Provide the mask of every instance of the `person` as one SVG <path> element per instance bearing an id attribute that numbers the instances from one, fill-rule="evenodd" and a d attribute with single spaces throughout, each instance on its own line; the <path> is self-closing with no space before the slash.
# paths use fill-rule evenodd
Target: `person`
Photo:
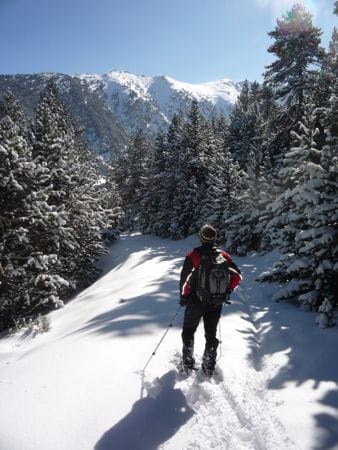
<path id="1" fill-rule="evenodd" d="M 184 262 L 180 277 L 180 304 L 185 307 L 182 334 L 183 347 L 182 352 L 182 362 L 184 371 L 188 372 L 195 368 L 194 349 L 194 335 L 202 317 L 203 318 L 206 342 L 202 362 L 202 369 L 206 375 L 212 376 L 216 363 L 217 349 L 219 342 L 216 337 L 217 327 L 221 315 L 222 303 L 203 303 L 198 296 L 194 287 L 189 285 L 189 280 L 194 270 L 200 266 L 202 258 L 221 253 L 227 263 L 230 279 L 226 294 L 222 302 L 228 301 L 230 293 L 238 286 L 242 278 L 240 269 L 234 262 L 229 254 L 218 248 L 216 244 L 217 232 L 213 226 L 206 224 L 200 229 L 199 236 L 201 245 L 188 253 Z"/>

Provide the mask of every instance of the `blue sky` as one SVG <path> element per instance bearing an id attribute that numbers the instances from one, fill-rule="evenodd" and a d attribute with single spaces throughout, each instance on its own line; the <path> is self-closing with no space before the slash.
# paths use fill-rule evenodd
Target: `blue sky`
<path id="1" fill-rule="evenodd" d="M 276 18 L 289 9 L 294 0 L 0 0 L 0 74 L 47 72 L 58 72 L 72 74 L 87 72 L 105 72 L 115 69 L 146 75 L 168 75 L 179 80 L 194 83 L 229 78 L 238 81 L 245 79 L 260 80 L 265 65 L 272 61 L 272 57 L 266 50 L 272 40 L 266 34 L 274 28 Z M 314 23 L 323 30 L 323 43 L 326 47 L 338 18 L 332 14 L 334 0 L 306 0 L 299 2 L 306 5 L 314 14 Z"/>

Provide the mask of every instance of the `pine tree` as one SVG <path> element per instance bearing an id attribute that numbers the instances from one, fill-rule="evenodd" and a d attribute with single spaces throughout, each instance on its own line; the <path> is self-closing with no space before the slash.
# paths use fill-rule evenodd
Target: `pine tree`
<path id="1" fill-rule="evenodd" d="M 250 250 L 260 249 L 262 230 L 257 227 L 261 214 L 270 198 L 269 190 L 267 184 L 272 175 L 272 165 L 275 155 L 273 154 L 275 118 L 277 108 L 270 89 L 265 85 L 261 86 L 255 81 L 248 90 L 246 88 L 244 108 L 239 101 L 237 112 L 232 116 L 229 130 L 239 130 L 236 144 L 237 148 L 243 148 L 237 155 L 236 160 L 240 159 L 242 170 L 240 174 L 242 182 L 237 182 L 237 204 L 231 213 L 227 212 L 224 217 L 224 225 L 226 232 L 227 247 L 237 253 L 244 254 Z M 229 150 L 233 146 L 232 142 L 233 136 L 230 135 L 230 146 L 226 140 Z"/>
<path id="2" fill-rule="evenodd" d="M 261 146 L 262 158 L 264 159 L 266 169 L 272 173 L 277 173 L 280 165 L 281 155 L 286 153 L 282 151 L 285 147 L 285 130 L 283 130 L 281 121 L 282 117 L 282 112 L 280 106 L 276 103 L 272 89 L 264 82 L 261 88 L 259 103 L 259 119 L 258 124 L 259 128 L 256 133 L 261 141 Z"/>
<path id="3" fill-rule="evenodd" d="M 28 132 L 28 125 L 27 120 L 16 98 L 9 88 L 5 93 L 1 102 L 0 103 L 0 117 L 3 118 L 7 116 L 15 123 L 18 128 L 18 130 L 22 136 L 27 136 Z"/>
<path id="4" fill-rule="evenodd" d="M 119 198 L 114 184 L 100 182 L 98 157 L 88 149 L 83 139 L 82 131 L 74 127 L 74 145 L 71 149 L 69 163 L 71 169 L 70 182 L 73 187 L 64 205 L 67 212 L 68 227 L 75 238 L 73 253 L 68 250 L 65 260 L 64 273 L 76 287 L 88 285 L 96 276 L 98 272 L 97 265 L 97 258 L 105 251 L 102 242 L 102 232 L 110 230 L 118 225 L 122 214 L 119 204 Z"/>
<path id="5" fill-rule="evenodd" d="M 168 191 L 166 167 L 167 153 L 165 139 L 163 133 L 159 133 L 155 141 L 154 149 L 152 153 L 152 158 L 149 162 L 148 173 L 145 183 L 141 202 L 140 219 L 139 218 L 140 228 L 143 233 L 153 233 L 160 236 L 165 236 L 168 226 L 165 222 L 165 216 L 162 214 L 168 214 L 168 209 L 165 213 L 163 209 L 163 203 L 167 203 Z"/>
<path id="6" fill-rule="evenodd" d="M 315 147 L 314 137 L 316 132 L 313 125 L 315 121 L 313 107 L 308 103 L 304 118 L 300 126 L 300 133 L 294 135 L 294 139 L 300 144 L 287 155 L 287 159 L 294 159 L 293 168 L 284 172 L 289 180 L 290 187 L 284 194 L 279 197 L 272 207 L 275 213 L 275 219 L 268 224 L 266 232 L 273 236 L 275 244 L 284 250 L 284 255 L 271 272 L 262 275 L 261 279 L 271 279 L 281 281 L 287 284 L 275 295 L 275 299 L 296 297 L 304 309 L 318 309 L 324 301 L 334 304 L 336 300 L 338 267 L 334 267 L 338 252 L 337 245 L 337 203 L 336 194 L 338 186 L 337 177 L 338 169 L 337 132 L 334 120 L 337 120 L 337 107 L 333 96 L 331 101 L 332 107 L 327 116 L 328 130 L 328 143 L 320 153 Z"/>
<path id="7" fill-rule="evenodd" d="M 233 157 L 239 164 L 241 168 L 243 168 L 251 147 L 251 143 L 256 134 L 256 117 L 254 109 L 251 106 L 250 89 L 247 81 L 245 81 L 242 88 L 240 95 L 230 116 L 230 121 L 227 135 L 226 136 L 226 144 L 227 148 L 233 156 Z"/>
<path id="8" fill-rule="evenodd" d="M 105 179 L 104 187 L 104 191 L 102 193 L 101 185 L 95 185 L 98 189 L 98 195 L 103 201 L 103 207 L 107 210 L 111 210 L 111 216 L 110 216 L 108 229 L 104 232 L 108 239 L 113 239 L 114 240 L 117 235 L 121 225 L 124 219 L 124 214 L 122 206 L 122 201 L 116 179 L 117 175 L 117 170 L 114 161 L 111 161 L 107 169 L 106 167 L 107 173 Z M 89 155 L 93 156 L 92 151 Z"/>
<path id="9" fill-rule="evenodd" d="M 200 228 L 206 223 L 212 224 L 217 229 L 221 229 L 224 210 L 227 206 L 224 195 L 225 185 L 225 160 L 224 153 L 222 148 L 223 142 L 215 132 L 214 129 L 213 123 L 207 123 L 204 129 L 205 135 L 205 145 L 203 153 L 204 163 L 206 170 L 204 185 L 204 192 L 201 196 L 199 208 L 199 215 L 196 223 L 198 228 Z"/>
<path id="10" fill-rule="evenodd" d="M 28 132 L 24 125 L 25 119 L 16 101 L 12 95 L 6 95 L 1 110 L 5 115 L 1 120 L 0 131 L 1 165 L 2 169 L 1 184 L 1 207 L 2 226 L 1 247 L 2 274 L 3 280 L 1 286 L 1 327 L 6 328 L 10 326 L 17 325 L 28 316 L 36 314 L 47 305 L 57 305 L 61 303 L 57 295 L 57 290 L 68 283 L 60 277 L 52 275 L 52 268 L 56 263 L 56 255 L 48 250 L 42 252 L 41 245 L 46 238 L 46 225 L 55 220 L 54 212 L 47 203 L 48 195 L 48 189 L 40 186 L 40 181 L 46 177 L 46 168 L 33 161 L 32 150 L 27 138 Z"/>
<path id="11" fill-rule="evenodd" d="M 27 236 L 26 219 L 27 213 L 25 202 L 31 187 L 32 172 L 34 173 L 35 167 L 31 160 L 31 149 L 23 133 L 23 114 L 13 94 L 7 91 L 0 106 L 0 232 L 0 323 L 0 330 L 9 326 L 20 310 L 24 308 L 25 299 L 20 294 L 20 285 L 26 274 L 24 269 L 25 255 L 21 255 Z"/>
<path id="12" fill-rule="evenodd" d="M 44 233 L 45 239 L 36 244 L 41 251 L 57 255 L 57 265 L 49 272 L 51 276 L 59 277 L 62 272 L 75 272 L 75 265 L 72 260 L 78 250 L 74 228 L 70 227 L 70 212 L 67 207 L 73 194 L 75 185 L 72 179 L 76 170 L 73 156 L 75 141 L 75 134 L 69 113 L 61 100 L 57 87 L 53 81 L 49 80 L 46 85 L 36 109 L 33 125 L 34 142 L 33 147 L 33 154 L 38 164 L 46 170 L 45 176 L 39 180 L 40 188 L 44 188 L 48 194 L 47 204 L 51 213 L 49 221 L 44 224 L 45 228 Z M 48 278 L 46 284 L 51 283 Z"/>
<path id="13" fill-rule="evenodd" d="M 152 157 L 150 145 L 141 129 L 135 135 L 131 137 L 129 144 L 125 152 L 121 156 L 118 161 L 119 166 L 117 170 L 118 172 L 117 177 L 119 189 L 122 201 L 122 206 L 125 216 L 125 221 L 124 226 L 130 229 L 134 229 L 138 227 L 138 223 L 142 199 L 144 194 L 144 190 L 146 183 L 149 165 Z"/>
<path id="14" fill-rule="evenodd" d="M 177 239 L 187 236 L 197 230 L 197 223 L 200 207 L 201 196 L 205 188 L 205 179 L 206 169 L 204 165 L 203 156 L 204 140 L 203 129 L 204 121 L 199 110 L 197 102 L 193 101 L 186 121 L 183 127 L 182 134 L 181 147 L 179 155 L 179 176 L 175 175 L 178 181 L 175 191 L 173 210 L 169 232 L 170 236 Z"/>
<path id="15" fill-rule="evenodd" d="M 313 104 L 309 102 L 306 106 L 303 120 L 299 122 L 299 132 L 292 131 L 293 141 L 293 145 L 289 152 L 285 155 L 283 166 L 280 170 L 279 174 L 280 184 L 282 187 L 282 191 L 267 209 L 271 213 L 272 219 L 267 223 L 267 227 L 265 233 L 269 238 L 272 246 L 287 251 L 291 251 L 293 247 L 296 230 L 295 225 L 297 221 L 303 222 L 303 213 L 296 217 L 293 213 L 294 201 L 293 197 L 303 183 L 308 164 L 318 164 L 320 159 L 320 152 L 317 147 L 316 138 L 318 131 L 315 126 L 316 122 L 316 117 Z"/>
<path id="16" fill-rule="evenodd" d="M 269 36 L 275 39 L 274 43 L 269 47 L 268 51 L 276 55 L 278 59 L 268 66 L 265 75 L 265 79 L 269 86 L 273 88 L 277 99 L 282 101 L 287 109 L 287 115 L 291 128 L 301 120 L 304 110 L 304 97 L 309 91 L 310 75 L 315 65 L 320 65 L 324 55 L 324 51 L 320 46 L 320 41 L 321 31 L 312 25 L 312 16 L 302 5 L 296 4 L 293 8 L 284 15 L 282 19 L 277 20 L 277 25 L 274 30 L 269 33 Z"/>
<path id="17" fill-rule="evenodd" d="M 317 108 L 328 108 L 329 106 L 330 93 L 338 74 L 338 36 L 337 29 L 334 27 L 331 40 L 329 44 L 328 52 L 324 56 L 320 72 L 316 73 L 313 77 L 312 97 L 313 101 Z M 324 127 L 318 117 L 317 125 L 319 132 L 319 134 L 317 138 L 318 148 L 322 148 L 325 143 L 326 137 Z"/>
<path id="18" fill-rule="evenodd" d="M 55 280 L 55 291 L 59 296 L 63 297 L 85 280 L 89 282 L 96 273 L 95 264 L 98 254 L 102 251 L 101 230 L 109 226 L 109 218 L 111 211 L 104 210 L 104 202 L 98 201 L 98 182 L 97 163 L 90 154 L 83 141 L 81 133 L 60 97 L 57 86 L 50 80 L 46 86 L 36 110 L 35 120 L 33 124 L 34 142 L 34 154 L 39 166 L 44 168 L 45 172 L 44 176 L 39 178 L 39 187 L 45 192 L 49 219 L 43 223 L 44 228 L 43 232 L 44 238 L 36 243 L 36 247 L 43 253 L 51 253 L 55 255 L 57 260 L 45 281 L 45 285 L 52 286 Z M 45 280 L 41 279 L 42 285 Z"/>
<path id="19" fill-rule="evenodd" d="M 161 187 L 161 192 L 159 208 L 156 218 L 156 232 L 161 236 L 175 238 L 177 237 L 176 228 L 177 218 L 176 214 L 180 210 L 179 201 L 179 194 L 181 191 L 184 167 L 183 162 L 183 151 L 182 147 L 184 120 L 183 116 L 180 112 L 173 115 L 164 143 L 163 154 L 165 158 L 163 172 L 159 175 L 161 179 L 160 183 Z"/>

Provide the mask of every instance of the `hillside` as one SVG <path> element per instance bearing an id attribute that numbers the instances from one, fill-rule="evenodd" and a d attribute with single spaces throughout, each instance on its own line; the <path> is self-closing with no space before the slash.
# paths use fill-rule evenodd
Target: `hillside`
<path id="1" fill-rule="evenodd" d="M 337 396 L 338 392 L 336 356 L 337 328 L 322 330 L 313 326 L 314 314 L 296 313 L 294 305 L 270 302 L 276 286 L 255 283 L 254 278 L 278 257 L 274 254 L 236 258 L 244 273 L 244 281 L 233 296 L 231 305 L 224 308 L 221 329 L 222 344 L 218 362 L 218 377 L 208 382 L 199 372 L 186 379 L 179 376 L 175 366 L 181 346 L 180 337 L 182 312 L 143 373 L 143 369 L 177 309 L 177 282 L 183 258 L 188 249 L 196 244 L 196 237 L 175 242 L 136 234 L 122 236 L 100 263 L 105 272 L 98 281 L 80 294 L 63 309 L 50 314 L 51 330 L 43 334 L 24 332 L 0 340 L 0 448 L 8 450 L 91 450 L 154 450 L 158 448 L 167 450 L 228 449 L 235 450 L 274 449 L 335 449 L 338 441 Z M 203 329 L 201 325 L 197 333 L 196 352 L 199 361 L 203 350 Z"/>
<path id="2" fill-rule="evenodd" d="M 65 102 L 72 114 L 84 128 L 84 134 L 91 148 L 95 150 L 99 155 L 109 158 L 111 154 L 117 153 L 121 151 L 127 143 L 128 137 L 127 133 L 113 114 L 105 104 L 102 98 L 92 91 L 78 79 L 65 74 L 43 74 L 21 75 L 0 75 L 0 98 L 8 88 L 15 94 L 26 114 L 31 118 L 34 114 L 34 109 L 36 105 L 48 79 L 52 78 L 56 83 L 60 91 L 62 99 Z"/>

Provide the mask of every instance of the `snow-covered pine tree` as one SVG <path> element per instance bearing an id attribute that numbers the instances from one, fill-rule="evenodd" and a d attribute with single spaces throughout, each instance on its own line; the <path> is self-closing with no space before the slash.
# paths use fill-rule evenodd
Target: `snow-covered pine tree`
<path id="1" fill-rule="evenodd" d="M 112 186 L 116 186 L 117 191 L 119 199 L 119 204 L 121 208 L 121 219 L 119 222 L 121 229 L 126 229 L 130 227 L 130 224 L 128 224 L 129 218 L 129 214 L 127 219 L 126 215 L 128 208 L 125 202 L 126 197 L 125 192 L 125 187 L 127 176 L 128 169 L 127 162 L 126 151 L 118 154 L 114 154 L 109 164 L 109 177 L 111 181 Z"/>
<path id="2" fill-rule="evenodd" d="M 304 309 L 317 309 L 325 301 L 334 302 L 337 294 L 337 268 L 334 263 L 337 259 L 337 204 L 336 194 L 338 186 L 338 166 L 337 137 L 332 137 L 337 131 L 331 121 L 338 118 L 333 99 L 333 109 L 329 112 L 328 144 L 320 152 L 316 149 L 314 124 L 316 120 L 313 105 L 307 103 L 304 117 L 298 134 L 294 133 L 294 138 L 299 144 L 285 157 L 293 162 L 291 167 L 284 171 L 284 176 L 289 178 L 290 187 L 285 193 L 278 197 L 273 206 L 275 217 L 267 226 L 266 232 L 273 236 L 274 244 L 283 250 L 284 254 L 272 271 L 261 275 L 260 280 L 277 280 L 286 283 L 284 287 L 273 296 L 276 300 L 290 297 L 297 298 Z"/>
<path id="3" fill-rule="evenodd" d="M 256 117 L 254 112 L 251 108 L 250 99 L 250 89 L 247 81 L 245 81 L 242 88 L 240 95 L 230 116 L 230 121 L 226 138 L 227 148 L 233 156 L 234 160 L 238 162 L 241 168 L 243 168 L 248 154 L 250 150 L 252 140 L 256 134 Z"/>
<path id="4" fill-rule="evenodd" d="M 338 189 L 338 82 L 336 78 L 331 87 L 329 107 L 319 111 L 325 126 L 326 142 L 322 149 L 320 163 L 323 170 L 319 172 L 315 189 L 319 197 L 319 202 L 309 218 L 313 227 L 313 239 L 308 243 L 305 237 L 301 236 L 299 240 L 304 241 L 303 254 L 314 254 L 316 263 L 315 270 L 312 275 L 315 281 L 313 285 L 317 295 L 317 305 L 320 304 L 319 309 L 320 314 L 316 322 L 322 327 L 330 326 L 335 324 L 334 313 L 334 308 L 338 306 L 338 199 L 337 195 Z M 306 295 L 301 298 L 302 303 L 308 304 L 315 297 Z"/>
<path id="5" fill-rule="evenodd" d="M 313 84 L 312 89 L 312 95 L 313 101 L 317 108 L 328 108 L 329 106 L 330 93 L 338 75 L 338 33 L 336 28 L 334 27 L 331 40 L 329 43 L 328 51 L 326 52 L 322 62 L 321 69 L 319 72 L 313 72 L 312 79 Z M 317 126 L 319 130 L 319 134 L 317 141 L 319 148 L 322 148 L 325 144 L 326 136 L 323 124 L 318 115 Z"/>
<path id="6" fill-rule="evenodd" d="M 272 162 L 272 146 L 271 133 L 274 127 L 275 102 L 269 94 L 271 93 L 266 85 L 263 90 L 255 81 L 246 94 L 247 99 L 246 103 L 245 120 L 242 120 L 242 134 L 245 138 L 242 152 L 241 163 L 243 169 L 241 173 L 242 180 L 238 185 L 237 196 L 238 200 L 235 211 L 227 212 L 224 217 L 225 222 L 227 245 L 232 251 L 242 254 L 260 248 L 261 238 L 261 231 L 257 227 L 260 216 L 270 198 L 269 189 L 266 181 L 271 178 Z"/>
<path id="7" fill-rule="evenodd" d="M 199 214 L 197 221 L 197 227 L 200 228 L 206 223 L 212 224 L 216 229 L 220 230 L 222 225 L 223 213 L 227 206 L 225 193 L 226 185 L 226 177 L 225 156 L 223 150 L 223 141 L 220 137 L 219 133 L 215 132 L 214 124 L 210 122 L 205 125 L 204 131 L 205 135 L 205 144 L 203 152 L 203 158 L 206 171 L 204 185 L 204 192 L 201 196 Z"/>
<path id="8" fill-rule="evenodd" d="M 309 92 L 311 79 L 310 75 L 315 65 L 320 65 L 324 55 L 324 51 L 320 46 L 320 41 L 321 31 L 313 25 L 311 15 L 301 4 L 295 4 L 290 11 L 285 14 L 282 19 L 277 19 L 277 25 L 274 30 L 268 33 L 270 37 L 274 38 L 274 43 L 269 47 L 268 52 L 275 54 L 277 58 L 274 62 L 269 65 L 265 74 L 265 79 L 268 85 L 274 90 L 276 99 L 282 101 L 285 106 L 288 120 L 287 120 L 292 130 L 302 117 L 304 112 L 304 96 Z"/>
<path id="9" fill-rule="evenodd" d="M 77 287 L 87 285 L 95 278 L 98 272 L 97 261 L 98 256 L 104 252 L 102 233 L 116 227 L 122 214 L 119 205 L 119 200 L 115 186 L 111 183 L 105 183 L 99 173 L 99 164 L 97 156 L 89 150 L 83 139 L 82 132 L 77 126 L 73 124 L 74 140 L 74 145 L 70 150 L 69 167 L 71 168 L 70 181 L 73 187 L 64 203 L 67 214 L 68 226 L 75 237 L 75 243 L 74 252 L 68 252 L 70 257 L 66 258 L 67 264 L 65 276 L 71 277 L 70 281 Z"/>
<path id="10" fill-rule="evenodd" d="M 288 153 L 285 155 L 283 165 L 279 173 L 279 183 L 281 187 L 281 192 L 272 203 L 267 206 L 267 215 L 271 218 L 266 224 L 264 235 L 268 238 L 270 245 L 265 242 L 266 247 L 278 248 L 284 251 L 292 251 L 294 243 L 295 233 L 297 232 L 296 221 L 302 223 L 304 219 L 303 214 L 294 215 L 294 201 L 293 197 L 298 191 L 304 180 L 304 173 L 307 169 L 307 165 L 313 163 L 318 165 L 320 158 L 320 151 L 318 150 L 315 138 L 319 134 L 315 126 L 317 120 L 314 110 L 314 105 L 309 102 L 305 107 L 303 120 L 299 122 L 299 132 L 292 131 L 293 141 L 293 145 Z"/>
<path id="11" fill-rule="evenodd" d="M 161 154 L 164 158 L 161 163 L 162 173 L 158 171 L 158 180 L 160 192 L 160 197 L 157 214 L 155 219 L 156 225 L 155 233 L 164 237 L 177 238 L 176 227 L 177 218 L 176 217 L 176 212 L 179 208 L 178 201 L 178 192 L 180 192 L 184 167 L 182 163 L 183 159 L 182 145 L 184 120 L 182 113 L 178 112 L 173 115 L 168 131 L 160 147 L 163 147 Z"/>
<path id="12" fill-rule="evenodd" d="M 24 315 L 23 311 L 28 307 L 30 302 L 29 297 L 25 292 L 27 275 L 25 267 L 29 253 L 27 246 L 27 225 L 28 219 L 26 200 L 31 190 L 35 172 L 35 166 L 32 160 L 32 150 L 28 142 L 24 116 L 15 98 L 11 92 L 6 92 L 0 106 L 0 257 L 0 330 L 13 326 L 16 320 Z"/>
<path id="13" fill-rule="evenodd" d="M 229 124 L 228 120 L 221 114 L 219 115 L 214 115 L 211 119 L 211 124 L 215 137 L 218 141 L 223 143 L 224 140 L 226 135 L 227 135 Z"/>
<path id="14" fill-rule="evenodd" d="M 75 135 L 70 117 L 61 99 L 55 83 L 50 79 L 47 83 L 38 103 L 32 128 L 34 136 L 33 153 L 35 159 L 40 166 L 45 168 L 47 172 L 44 177 L 39 179 L 40 189 L 44 189 L 48 193 L 47 204 L 50 211 L 50 220 L 45 223 L 43 231 L 44 239 L 36 243 L 38 249 L 44 253 L 53 253 L 57 259 L 57 263 L 47 273 L 44 281 L 41 277 L 41 284 L 50 285 L 63 274 L 72 273 L 76 270 L 74 260 L 78 247 L 74 228 L 70 227 L 70 211 L 66 209 L 66 204 L 70 199 L 75 185 L 72 181 L 74 171 L 72 155 L 75 139 Z M 54 288 L 62 297 L 66 292 L 59 285 Z M 64 286 L 69 287 L 68 281 Z"/>
<path id="15" fill-rule="evenodd" d="M 119 190 L 116 178 L 117 176 L 117 166 L 112 160 L 105 168 L 106 172 L 107 172 L 103 183 L 96 184 L 96 188 L 98 188 L 98 193 L 99 197 L 103 199 L 103 206 L 106 210 L 110 210 L 112 215 L 110 216 L 108 229 L 104 233 L 108 239 L 112 239 L 114 240 L 117 235 L 119 230 L 124 219 L 124 214 L 122 206 L 122 201 Z M 94 154 L 90 151 L 91 156 Z"/>
<path id="16" fill-rule="evenodd" d="M 334 83 L 337 76 L 338 70 L 338 30 L 334 27 L 329 45 L 328 50 L 323 59 L 321 70 L 318 75 L 315 79 L 314 90 L 314 95 L 316 106 L 321 107 L 328 107 L 329 105 L 330 91 Z"/>
<path id="17" fill-rule="evenodd" d="M 151 160 L 151 146 L 142 130 L 138 130 L 131 138 L 125 151 L 117 161 L 118 165 L 116 169 L 117 173 L 117 183 L 122 201 L 121 205 L 124 212 L 124 228 L 129 229 L 134 229 L 138 227 L 139 215 L 146 182 L 149 170 L 149 164 Z"/>
<path id="18" fill-rule="evenodd" d="M 22 135 L 27 137 L 28 133 L 28 125 L 27 120 L 24 114 L 18 101 L 10 89 L 8 89 L 5 93 L 1 102 L 0 103 L 0 117 L 3 118 L 7 116 L 14 122 L 19 131 Z"/>
<path id="19" fill-rule="evenodd" d="M 1 166 L 3 170 L 1 196 L 2 201 L 1 212 L 2 219 L 1 254 L 3 281 L 1 287 L 1 301 L 4 306 L 2 324 L 5 329 L 11 326 L 20 326 L 27 318 L 35 316 L 46 307 L 61 304 L 58 294 L 58 289 L 68 283 L 55 273 L 53 269 L 57 261 L 56 253 L 50 252 L 50 248 L 42 248 L 48 237 L 46 232 L 49 226 L 55 219 L 55 212 L 47 203 L 49 192 L 48 188 L 41 186 L 41 180 L 46 180 L 47 168 L 38 164 L 32 159 L 32 149 L 28 142 L 28 132 L 24 125 L 25 121 L 18 105 L 13 96 L 5 96 L 1 110 L 7 113 L 1 120 L 1 152 L 2 162 Z"/>
<path id="20" fill-rule="evenodd" d="M 183 132 L 179 157 L 179 175 L 174 197 L 173 208 L 169 233 L 172 238 L 179 239 L 197 231 L 197 222 L 200 210 L 201 196 L 205 188 L 205 178 L 206 170 L 202 154 L 204 149 L 204 136 L 203 129 L 205 121 L 200 112 L 197 101 L 193 101 L 186 121 L 183 127 Z"/>
<path id="21" fill-rule="evenodd" d="M 44 233 L 45 239 L 35 245 L 43 252 L 51 252 L 57 256 L 57 262 L 46 277 L 46 285 L 51 285 L 58 280 L 63 283 L 66 289 L 58 284 L 56 289 L 61 297 L 84 281 L 88 282 L 95 273 L 95 260 L 102 249 L 101 230 L 109 225 L 109 211 L 105 210 L 98 197 L 98 182 L 97 163 L 90 154 L 81 137 L 81 133 L 63 102 L 54 83 L 51 79 L 47 84 L 36 110 L 35 120 L 33 124 L 34 142 L 34 154 L 39 166 L 44 167 L 47 172 L 44 177 L 39 183 L 41 189 L 48 193 L 47 204 L 50 211 L 48 221 L 44 224 L 45 228 Z"/>
<path id="22" fill-rule="evenodd" d="M 253 250 L 259 250 L 261 246 L 263 234 L 259 221 L 263 211 L 270 200 L 269 187 L 270 186 L 268 182 L 270 175 L 264 164 L 261 153 L 253 148 L 247 157 L 246 170 L 240 171 L 241 179 L 239 184 L 240 188 L 237 194 L 238 203 L 237 210 L 234 215 L 227 214 L 224 226 L 226 230 L 227 244 L 227 248 L 240 255 L 244 255 Z"/>
<path id="23" fill-rule="evenodd" d="M 258 125 L 259 129 L 256 131 L 257 137 L 261 144 L 262 163 L 264 160 L 264 165 L 265 171 L 271 175 L 271 177 L 279 171 L 278 167 L 280 162 L 281 150 L 283 146 L 281 132 L 280 115 L 281 109 L 276 102 L 272 91 L 264 81 L 261 87 L 259 100 L 258 117 Z"/>
<path id="24" fill-rule="evenodd" d="M 147 178 L 144 182 L 143 196 L 141 202 L 141 207 L 139 217 L 140 230 L 144 233 L 153 233 L 160 236 L 164 236 L 168 226 L 165 222 L 165 213 L 162 208 L 167 199 L 168 193 L 167 191 L 168 187 L 166 183 L 167 177 L 166 169 L 167 151 L 164 134 L 161 131 L 156 137 L 151 159 L 149 159 L 148 172 Z"/>

